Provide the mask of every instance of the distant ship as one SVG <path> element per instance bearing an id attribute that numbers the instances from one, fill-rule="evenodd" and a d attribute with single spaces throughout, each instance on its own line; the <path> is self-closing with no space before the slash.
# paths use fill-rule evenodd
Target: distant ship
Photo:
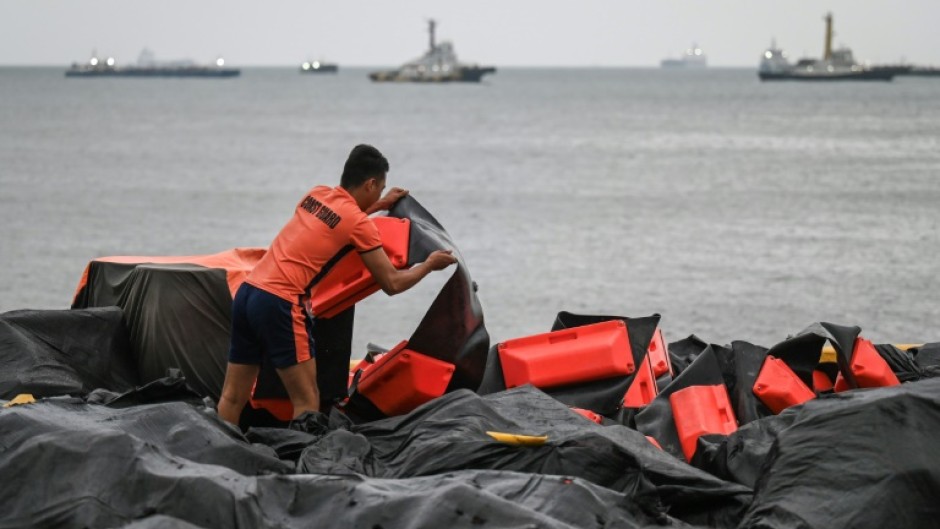
<path id="1" fill-rule="evenodd" d="M 452 44 L 446 41 L 439 44 L 435 43 L 435 29 L 436 23 L 433 19 L 429 21 L 430 44 L 429 49 L 424 55 L 403 65 L 395 70 L 373 72 L 368 75 L 370 79 L 377 82 L 479 82 L 485 74 L 495 73 L 496 68 L 492 66 L 482 66 L 459 63 Z"/>
<path id="2" fill-rule="evenodd" d="M 863 65 L 856 62 L 849 48 L 832 49 L 833 23 L 832 13 L 825 16 L 826 28 L 823 59 L 804 58 L 792 65 L 782 50 L 777 47 L 775 41 L 764 53 L 758 69 L 759 78 L 763 81 L 781 80 L 819 81 L 872 80 L 889 81 L 896 75 L 910 69 L 909 67 L 891 66 L 872 67 Z"/>
<path id="3" fill-rule="evenodd" d="M 137 64 L 129 66 L 118 66 L 113 57 L 101 60 L 94 51 L 91 58 L 84 64 L 73 63 L 65 73 L 66 77 L 198 77 L 202 78 L 211 77 L 232 77 L 240 75 L 240 69 L 224 68 L 224 58 L 218 57 L 213 65 L 199 65 L 188 60 L 159 63 L 155 61 L 152 51 L 144 49 L 139 56 Z"/>
<path id="4" fill-rule="evenodd" d="M 668 69 L 699 69 L 707 67 L 707 58 L 703 51 L 698 45 L 693 43 L 680 58 L 669 58 L 661 60 L 661 67 Z"/>
<path id="5" fill-rule="evenodd" d="M 338 65 L 333 63 L 328 63 L 320 61 L 305 61 L 300 68 L 300 73 L 309 73 L 313 74 L 322 73 L 338 73 Z"/>

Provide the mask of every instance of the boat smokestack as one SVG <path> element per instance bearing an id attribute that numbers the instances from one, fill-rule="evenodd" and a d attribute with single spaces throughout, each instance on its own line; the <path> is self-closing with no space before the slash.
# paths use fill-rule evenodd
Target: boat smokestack
<path id="1" fill-rule="evenodd" d="M 436 21 L 433 19 L 428 19 L 429 31 L 429 37 L 430 51 L 434 51 L 436 48 L 435 37 L 435 33 Z"/>
<path id="2" fill-rule="evenodd" d="M 831 59 L 832 51 L 832 39 L 833 33 L 832 29 L 833 23 L 833 18 L 831 12 L 825 16 L 826 26 L 825 43 L 823 59 L 827 61 Z"/>

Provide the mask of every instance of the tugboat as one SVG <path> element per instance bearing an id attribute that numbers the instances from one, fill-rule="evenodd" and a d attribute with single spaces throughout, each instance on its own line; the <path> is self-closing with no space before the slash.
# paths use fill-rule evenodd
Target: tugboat
<path id="1" fill-rule="evenodd" d="M 691 47 L 687 49 L 683 55 L 679 59 L 671 58 L 661 60 L 661 67 L 667 69 L 699 69 L 707 67 L 707 58 L 703 51 L 698 45 L 693 43 Z"/>
<path id="2" fill-rule="evenodd" d="M 324 73 L 338 73 L 338 65 L 333 63 L 328 63 L 320 61 L 305 61 L 300 68 L 300 72 L 313 74 Z"/>
<path id="3" fill-rule="evenodd" d="M 900 72 L 898 67 L 869 67 L 856 62 L 849 48 L 832 49 L 833 22 L 832 13 L 825 16 L 826 28 L 823 59 L 804 58 L 791 65 L 782 50 L 776 47 L 775 42 L 765 51 L 759 66 L 758 74 L 761 81 L 780 80 L 823 81 L 858 80 L 872 80 L 889 81 Z"/>
<path id="4" fill-rule="evenodd" d="M 446 41 L 436 44 L 435 39 L 435 32 L 436 22 L 430 18 L 429 23 L 430 44 L 429 50 L 422 56 L 401 66 L 395 70 L 373 72 L 368 75 L 372 81 L 381 82 L 479 82 L 485 74 L 495 73 L 496 67 L 464 64 L 459 63 L 452 44 Z"/>
<path id="5" fill-rule="evenodd" d="M 144 49 L 139 56 L 137 65 L 129 66 L 117 66 L 113 56 L 101 61 L 94 50 L 91 58 L 84 64 L 73 63 L 65 73 L 65 77 L 198 77 L 202 78 L 231 77 L 240 75 L 240 69 L 224 68 L 225 61 L 222 57 L 218 57 L 213 65 L 198 65 L 188 60 L 165 63 L 156 63 L 152 51 Z"/>

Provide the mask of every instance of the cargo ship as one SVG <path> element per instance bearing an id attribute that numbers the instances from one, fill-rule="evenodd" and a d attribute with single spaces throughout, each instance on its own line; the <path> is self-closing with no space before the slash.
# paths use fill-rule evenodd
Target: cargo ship
<path id="1" fill-rule="evenodd" d="M 832 13 L 825 16 L 826 26 L 823 59 L 804 58 L 795 63 L 790 63 L 783 51 L 777 47 L 775 41 L 763 54 L 758 71 L 759 78 L 763 81 L 786 80 L 809 81 L 890 81 L 904 69 L 892 66 L 867 66 L 856 62 L 851 49 L 844 47 L 837 49 L 832 49 L 833 23 Z"/>
<path id="2" fill-rule="evenodd" d="M 187 60 L 158 63 L 151 52 L 146 49 L 141 52 L 136 65 L 118 66 L 113 56 L 102 59 L 98 57 L 96 52 L 92 52 L 92 56 L 85 64 L 73 63 L 65 73 L 65 77 L 183 77 L 206 78 L 227 78 L 241 75 L 239 69 L 225 67 L 225 60 L 219 56 L 212 65 L 200 65 Z"/>
<path id="3" fill-rule="evenodd" d="M 428 21 L 430 38 L 428 51 L 420 57 L 403 65 L 397 69 L 373 72 L 368 75 L 371 80 L 377 82 L 429 82 L 433 83 L 452 82 L 479 82 L 484 75 L 495 73 L 497 68 L 490 66 L 482 66 L 475 64 L 462 64 L 458 60 L 452 43 L 445 41 L 438 44 L 435 40 L 435 33 L 436 23 L 434 19 Z"/>
<path id="4" fill-rule="evenodd" d="M 693 43 L 693 45 L 685 51 L 683 55 L 678 58 L 671 58 L 663 59 L 660 64 L 663 69 L 699 69 L 707 67 L 707 58 L 703 51 L 698 45 Z"/>

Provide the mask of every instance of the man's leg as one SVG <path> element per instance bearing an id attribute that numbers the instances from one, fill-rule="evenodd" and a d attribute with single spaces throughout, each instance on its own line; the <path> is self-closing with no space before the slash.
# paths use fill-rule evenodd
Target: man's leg
<path id="1" fill-rule="evenodd" d="M 290 397 L 294 412 L 294 418 L 307 411 L 316 412 L 320 410 L 320 400 L 316 377 L 316 360 L 311 358 L 307 360 L 285 368 L 278 368 L 277 372 Z"/>
<path id="2" fill-rule="evenodd" d="M 260 366 L 251 364 L 238 364 L 228 363 L 222 391 L 218 408 L 218 413 L 221 418 L 237 426 L 242 411 L 250 396 L 251 389 L 259 373 Z"/>

